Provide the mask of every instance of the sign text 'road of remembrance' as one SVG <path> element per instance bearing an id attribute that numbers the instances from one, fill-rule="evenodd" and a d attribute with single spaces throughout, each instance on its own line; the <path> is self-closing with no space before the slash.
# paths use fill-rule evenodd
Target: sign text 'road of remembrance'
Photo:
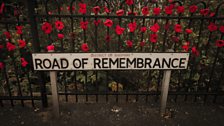
<path id="1" fill-rule="evenodd" d="M 186 69 L 188 64 L 189 54 L 187 53 L 36 53 L 32 54 L 34 66 L 34 70 L 130 70 L 163 69 Z"/>

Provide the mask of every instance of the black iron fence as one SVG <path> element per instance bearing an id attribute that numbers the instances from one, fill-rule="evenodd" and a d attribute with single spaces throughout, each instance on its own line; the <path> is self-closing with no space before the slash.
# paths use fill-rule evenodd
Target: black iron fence
<path id="1" fill-rule="evenodd" d="M 224 52 L 223 48 L 224 44 L 224 17 L 223 10 L 224 2 L 220 3 L 209 1 L 207 2 L 201 1 L 194 3 L 190 1 L 183 1 L 162 2 L 154 0 L 100 0 L 96 1 L 74 0 L 28 0 L 15 2 L 6 1 L 1 4 L 0 15 L 1 38 L 0 45 L 0 68 L 1 72 L 0 91 L 0 102 L 1 106 L 8 102 L 13 106 L 19 100 L 23 106 L 25 101 L 30 101 L 34 107 L 34 100 L 42 100 L 43 106 L 47 107 L 47 95 L 50 95 L 49 82 L 49 76 L 47 72 L 37 72 L 32 70 L 31 52 L 46 52 L 53 49 L 57 52 L 69 52 L 73 53 L 88 52 L 164 52 L 171 48 L 176 52 L 191 52 L 188 70 L 178 70 L 172 71 L 169 96 L 171 94 L 176 102 L 180 95 L 186 101 L 189 96 L 193 97 L 194 101 L 201 100 L 205 102 L 209 99 L 214 102 L 223 100 L 224 90 L 224 81 L 222 80 L 224 71 Z M 58 72 L 58 82 L 59 94 L 67 100 L 72 99 L 78 103 L 80 100 L 89 101 L 93 98 L 97 103 L 102 97 L 107 101 L 112 101 L 108 98 L 113 97 L 114 101 L 118 102 L 120 97 L 124 96 L 127 102 L 131 99 L 137 101 L 141 99 L 148 102 L 150 97 L 158 100 L 160 92 L 162 76 L 163 71 L 151 70 L 146 71 L 80 71 Z"/>

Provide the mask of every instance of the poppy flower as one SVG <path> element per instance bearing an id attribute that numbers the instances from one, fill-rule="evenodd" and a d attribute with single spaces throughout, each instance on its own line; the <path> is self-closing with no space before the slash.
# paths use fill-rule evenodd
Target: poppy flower
<path id="1" fill-rule="evenodd" d="M 52 12 L 50 11 L 48 11 L 48 15 L 52 15 Z"/>
<path id="2" fill-rule="evenodd" d="M 8 40 L 9 38 L 10 40 L 11 36 L 10 32 L 6 31 L 5 30 L 4 34 Z"/>
<path id="3" fill-rule="evenodd" d="M 79 13 L 84 14 L 86 14 L 86 4 L 84 3 L 79 3 Z"/>
<path id="4" fill-rule="evenodd" d="M 195 46 L 194 45 L 191 49 L 192 54 L 196 55 L 194 56 L 199 56 L 199 52 Z"/>
<path id="5" fill-rule="evenodd" d="M 129 10 L 128 15 L 132 15 L 136 16 L 137 14 L 137 12 L 134 12 L 130 11 Z"/>
<path id="6" fill-rule="evenodd" d="M 149 10 L 148 7 L 143 7 L 142 10 L 142 14 L 145 16 L 149 14 Z"/>
<path id="7" fill-rule="evenodd" d="M 4 67 L 4 66 L 3 62 L 0 62 L 0 69 L 1 71 Z"/>
<path id="8" fill-rule="evenodd" d="M 215 15 L 215 13 L 213 12 L 211 13 L 210 13 L 209 17 L 214 17 Z"/>
<path id="9" fill-rule="evenodd" d="M 157 8 L 153 8 L 153 14 L 155 15 L 159 15 L 161 11 L 161 10 L 158 6 Z"/>
<path id="10" fill-rule="evenodd" d="M 55 46 L 53 45 L 49 45 L 46 47 L 48 51 L 51 51 L 55 50 Z"/>
<path id="11" fill-rule="evenodd" d="M 185 29 L 185 31 L 187 34 L 191 34 L 193 31 L 190 29 Z"/>
<path id="12" fill-rule="evenodd" d="M 63 39 L 64 38 L 64 34 L 59 33 L 57 34 L 58 38 L 59 39 Z"/>
<path id="13" fill-rule="evenodd" d="M 126 4 L 131 5 L 135 2 L 132 0 L 126 0 Z"/>
<path id="14" fill-rule="evenodd" d="M 84 30 L 86 30 L 88 27 L 88 21 L 81 21 L 80 23 L 80 27 Z"/>
<path id="15" fill-rule="evenodd" d="M 113 21 L 109 19 L 106 19 L 106 21 L 104 23 L 105 26 L 110 27 L 113 25 Z"/>
<path id="16" fill-rule="evenodd" d="M 52 30 L 52 25 L 50 23 L 46 22 L 45 21 L 42 25 L 42 29 L 45 33 L 46 34 L 50 34 Z"/>
<path id="17" fill-rule="evenodd" d="M 95 6 L 94 8 L 93 6 L 93 11 L 97 16 L 98 12 L 99 14 L 100 8 L 99 6 Z"/>
<path id="18" fill-rule="evenodd" d="M 139 43 L 141 44 L 140 45 L 141 47 L 145 46 L 146 43 L 143 41 Z"/>
<path id="19" fill-rule="evenodd" d="M 170 6 L 166 6 L 165 8 L 165 12 L 167 15 L 171 15 L 173 12 L 173 8 L 170 4 Z"/>
<path id="20" fill-rule="evenodd" d="M 200 12 L 201 15 L 205 16 L 209 14 L 209 9 L 207 8 L 205 9 L 201 9 Z"/>
<path id="21" fill-rule="evenodd" d="M 28 62 L 24 59 L 26 58 L 21 58 L 21 65 L 22 67 L 26 67 L 28 64 Z"/>
<path id="22" fill-rule="evenodd" d="M 184 13 L 185 9 L 184 6 L 178 6 L 177 8 L 177 12 L 178 14 L 183 13 Z"/>
<path id="23" fill-rule="evenodd" d="M 160 28 L 161 27 L 157 24 L 159 23 L 155 23 L 154 25 L 150 27 L 150 30 L 155 33 L 158 32 L 158 31 Z"/>
<path id="24" fill-rule="evenodd" d="M 122 9 L 120 9 L 116 11 L 116 15 L 118 16 L 122 16 L 124 14 L 124 10 Z"/>
<path id="25" fill-rule="evenodd" d="M 216 24 L 211 22 L 208 26 L 209 31 L 212 32 L 217 30 L 219 28 L 215 25 Z"/>
<path id="26" fill-rule="evenodd" d="M 191 5 L 189 8 L 189 12 L 191 13 L 195 13 L 197 11 L 198 7 L 195 5 Z"/>
<path id="27" fill-rule="evenodd" d="M 123 34 L 124 30 L 126 29 L 122 27 L 121 27 L 118 25 L 117 25 L 115 30 L 117 35 L 119 35 Z"/>
<path id="28" fill-rule="evenodd" d="M 4 48 L 4 46 L 2 45 L 0 45 L 0 50 Z"/>
<path id="29" fill-rule="evenodd" d="M 87 43 L 83 43 L 81 46 L 81 50 L 84 52 L 88 52 L 89 50 L 88 44 Z"/>
<path id="30" fill-rule="evenodd" d="M 23 40 L 18 40 L 19 44 L 20 49 L 21 48 L 24 48 L 26 46 L 26 42 Z"/>
<path id="31" fill-rule="evenodd" d="M 224 40 L 217 40 L 216 42 L 216 46 L 219 47 L 224 47 Z"/>
<path id="32" fill-rule="evenodd" d="M 105 5 L 104 8 L 104 13 L 105 11 L 108 15 L 110 12 L 110 11 Z"/>
<path id="33" fill-rule="evenodd" d="M 8 51 L 12 51 L 15 50 L 16 46 L 13 44 L 9 42 L 7 42 L 6 46 Z"/>
<path id="34" fill-rule="evenodd" d="M 220 32 L 224 33 L 224 25 L 222 27 L 221 25 L 219 29 L 220 31 Z"/>
<path id="35" fill-rule="evenodd" d="M 140 30 L 142 33 L 146 32 L 147 28 L 148 27 L 144 26 L 143 27 L 142 26 Z"/>
<path id="36" fill-rule="evenodd" d="M 137 27 L 137 26 L 136 22 L 132 22 L 134 23 L 129 23 L 128 25 L 130 32 L 134 32 Z"/>
<path id="37" fill-rule="evenodd" d="M 157 34 L 151 34 L 150 37 L 150 42 L 155 43 L 157 42 L 158 36 Z"/>
<path id="38" fill-rule="evenodd" d="M 64 27 L 64 25 L 62 21 L 57 20 L 56 22 L 55 20 L 55 26 L 57 30 L 62 30 Z"/>
<path id="39" fill-rule="evenodd" d="M 127 40 L 126 43 L 127 47 L 131 48 L 133 46 L 133 42 L 131 40 Z"/>
<path id="40" fill-rule="evenodd" d="M 4 2 L 1 4 L 0 10 L 0 14 L 2 14 L 4 10 L 5 5 Z"/>
<path id="41" fill-rule="evenodd" d="M 98 26 L 100 24 L 101 20 L 94 20 L 95 27 L 96 26 Z"/>
<path id="42" fill-rule="evenodd" d="M 16 33 L 20 35 L 22 34 L 22 32 L 23 26 L 16 26 L 17 32 Z"/>
<path id="43" fill-rule="evenodd" d="M 111 39 L 110 35 L 106 35 L 105 40 L 106 42 L 110 42 L 111 40 Z"/>
<path id="44" fill-rule="evenodd" d="M 180 24 L 176 24 L 174 27 L 175 32 L 179 33 L 182 32 L 182 26 Z"/>
<path id="45" fill-rule="evenodd" d="M 184 43 L 184 45 L 182 47 L 183 50 L 187 52 L 189 49 L 190 42 L 188 42 Z"/>
<path id="46" fill-rule="evenodd" d="M 71 6 L 67 6 L 67 10 L 71 12 L 71 11 L 75 11 L 75 6 L 69 7 Z"/>

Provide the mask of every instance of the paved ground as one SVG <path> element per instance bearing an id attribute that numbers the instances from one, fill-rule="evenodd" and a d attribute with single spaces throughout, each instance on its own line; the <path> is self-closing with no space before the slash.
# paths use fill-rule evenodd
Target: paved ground
<path id="1" fill-rule="evenodd" d="M 60 103 L 61 110 L 60 117 L 61 118 L 57 119 L 51 116 L 51 109 L 43 109 L 27 107 L 22 107 L 18 106 L 14 107 L 7 107 L 0 108 L 0 125 L 3 126 L 61 126 L 119 126 L 224 126 L 224 105 L 220 104 L 206 104 L 194 103 L 190 103 L 169 103 L 168 107 L 169 112 L 165 117 L 161 117 L 159 113 L 159 109 L 158 104 L 128 103 L 109 103 L 111 104 L 103 103 Z"/>

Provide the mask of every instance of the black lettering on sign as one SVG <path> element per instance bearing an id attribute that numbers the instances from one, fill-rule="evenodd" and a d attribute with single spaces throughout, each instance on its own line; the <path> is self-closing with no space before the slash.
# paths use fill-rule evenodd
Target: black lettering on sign
<path id="1" fill-rule="evenodd" d="M 120 58 L 120 68 L 125 68 L 126 64 L 125 66 L 125 58 Z"/>
<path id="2" fill-rule="evenodd" d="M 61 64 L 61 69 L 65 69 L 68 68 L 69 64 L 68 60 L 64 58 L 62 58 L 61 60 L 60 58 Z"/>
<path id="3" fill-rule="evenodd" d="M 88 58 L 83 58 L 82 61 L 82 68 L 85 68 L 85 64 L 87 64 Z"/>
<path id="4" fill-rule="evenodd" d="M 108 58 L 102 58 L 102 68 L 109 68 L 108 65 Z"/>
<path id="5" fill-rule="evenodd" d="M 143 59 L 141 58 L 137 58 L 137 68 L 143 68 L 144 64 L 143 66 Z"/>
<path id="6" fill-rule="evenodd" d="M 47 69 L 51 68 L 52 64 L 50 60 L 51 59 L 44 59 L 43 62 L 43 66 Z"/>
<path id="7" fill-rule="evenodd" d="M 39 69 L 38 66 L 42 69 L 43 69 L 42 62 L 42 60 L 40 59 L 35 59 L 35 65 L 36 69 Z"/>
<path id="8" fill-rule="evenodd" d="M 156 58 L 155 62 L 154 63 L 153 67 L 154 69 L 157 65 L 158 68 L 162 68 L 161 67 L 160 63 L 159 58 Z"/>
<path id="9" fill-rule="evenodd" d="M 134 68 L 136 68 L 136 58 L 135 58 L 132 60 L 131 61 L 128 57 L 127 59 L 127 66 L 125 67 L 129 68 L 128 67 L 133 65 L 134 63 Z"/>
<path id="10" fill-rule="evenodd" d="M 101 68 L 100 63 L 101 62 L 99 58 L 94 58 L 94 68 L 97 69 L 95 68 Z M 97 66 L 98 66 L 99 67 L 97 67 Z"/>
<path id="11" fill-rule="evenodd" d="M 176 66 L 174 66 L 174 61 L 178 61 L 178 58 L 174 58 L 172 61 L 172 66 L 173 68 L 177 68 L 178 66 L 178 62 Z"/>
<path id="12" fill-rule="evenodd" d="M 145 58 L 145 68 L 152 68 L 151 67 L 151 62 L 152 62 L 151 58 Z M 147 67 L 147 66 L 148 66 L 149 67 Z"/>
<path id="13" fill-rule="evenodd" d="M 83 65 L 82 64 L 80 59 L 75 59 L 74 58 L 73 63 L 74 68 L 79 68 Z"/>
<path id="14" fill-rule="evenodd" d="M 109 58 L 109 68 L 111 68 L 111 65 L 113 65 L 113 66 L 116 65 L 116 67 L 118 68 L 118 62 L 119 60 L 117 59 L 116 60 L 113 60 L 113 59 Z M 116 65 L 117 64 L 117 65 Z"/>
<path id="15" fill-rule="evenodd" d="M 165 68 L 164 64 L 165 65 L 166 63 L 166 67 L 169 68 L 170 68 L 171 62 L 171 58 L 169 58 L 169 62 L 167 62 L 167 61 L 164 57 L 162 60 L 162 68 Z"/>
<path id="16" fill-rule="evenodd" d="M 52 69 L 55 69 L 56 66 L 59 70 L 60 68 L 60 67 L 56 58 L 55 60 L 54 58 L 53 63 Z"/>
<path id="17" fill-rule="evenodd" d="M 179 67 L 180 68 L 185 68 L 184 65 L 184 64 L 186 60 L 186 58 L 180 58 Z M 183 66 L 182 67 L 182 65 L 183 65 Z"/>

